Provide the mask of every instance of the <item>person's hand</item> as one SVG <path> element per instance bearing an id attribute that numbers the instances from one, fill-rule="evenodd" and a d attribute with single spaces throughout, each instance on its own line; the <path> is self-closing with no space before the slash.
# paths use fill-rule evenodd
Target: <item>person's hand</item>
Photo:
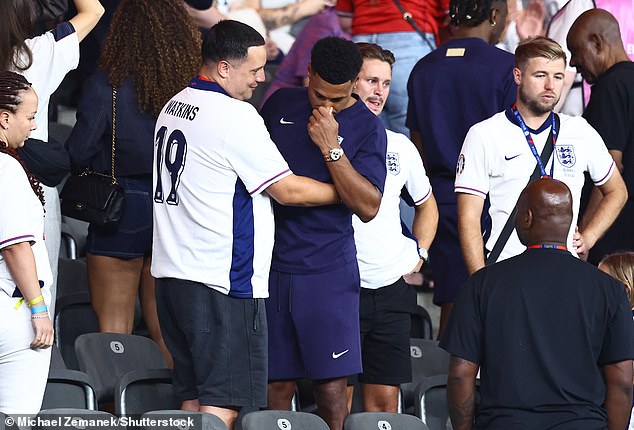
<path id="1" fill-rule="evenodd" d="M 321 151 L 325 155 L 330 149 L 338 147 L 338 123 L 334 117 L 332 107 L 328 107 L 320 106 L 320 107 L 313 109 L 312 115 L 307 126 L 308 133 L 314 143 Z"/>
<path id="2" fill-rule="evenodd" d="M 546 12 L 545 6 L 543 0 L 531 0 L 529 4 L 519 15 L 516 20 L 516 30 L 521 42 L 531 37 L 543 35 L 544 31 L 543 25 Z"/>
<path id="3" fill-rule="evenodd" d="M 587 261 L 589 249 L 587 246 L 581 233 L 579 231 L 577 226 L 573 235 L 573 247 L 575 251 L 578 255 L 581 260 Z"/>
<path id="4" fill-rule="evenodd" d="M 332 1 L 328 0 L 302 0 L 299 4 L 303 13 L 301 14 L 304 16 L 311 16 L 316 14 L 332 4 Z"/>
<path id="5" fill-rule="evenodd" d="M 33 349 L 37 348 L 44 349 L 51 347 L 54 340 L 54 332 L 52 323 L 47 313 L 37 313 L 32 316 L 38 317 L 46 315 L 45 318 L 31 318 L 34 334 L 34 338 L 30 345 Z"/>
<path id="6" fill-rule="evenodd" d="M 185 2 L 183 2 L 184 10 L 189 14 L 196 26 L 200 28 L 204 28 L 208 29 L 220 21 L 220 20 L 227 19 L 224 15 L 220 13 L 218 9 L 214 5 L 205 10 L 200 10 L 192 7 Z"/>

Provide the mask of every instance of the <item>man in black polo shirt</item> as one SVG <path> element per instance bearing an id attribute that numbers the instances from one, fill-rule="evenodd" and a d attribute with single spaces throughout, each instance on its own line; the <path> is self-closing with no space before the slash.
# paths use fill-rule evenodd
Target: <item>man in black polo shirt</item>
<path id="1" fill-rule="evenodd" d="M 462 288 L 440 345 L 451 354 L 447 393 L 453 429 L 511 429 L 515 428 L 573 430 L 596 429 L 623 429 L 627 427 L 632 401 L 632 360 L 634 356 L 634 329 L 629 303 L 622 285 L 590 265 L 572 256 L 566 248 L 566 239 L 572 219 L 572 196 L 565 183 L 550 179 L 541 179 L 528 185 L 520 195 L 515 223 L 519 238 L 527 248 L 526 252 L 477 271 Z M 479 369 L 481 400 L 475 415 L 475 379 Z"/>

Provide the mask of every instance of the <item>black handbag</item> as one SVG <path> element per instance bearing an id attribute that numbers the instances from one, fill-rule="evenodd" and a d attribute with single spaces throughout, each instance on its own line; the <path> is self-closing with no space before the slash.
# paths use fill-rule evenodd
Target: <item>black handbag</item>
<path id="1" fill-rule="evenodd" d="M 115 176 L 115 153 L 116 107 L 116 90 L 113 86 L 112 97 L 113 112 L 112 129 L 111 172 L 110 176 L 87 170 L 79 174 L 72 174 L 65 184 L 60 194 L 61 204 L 61 211 L 64 216 L 88 222 L 96 226 L 114 228 L 119 221 L 124 208 L 125 200 L 124 190 L 118 183 Z"/>

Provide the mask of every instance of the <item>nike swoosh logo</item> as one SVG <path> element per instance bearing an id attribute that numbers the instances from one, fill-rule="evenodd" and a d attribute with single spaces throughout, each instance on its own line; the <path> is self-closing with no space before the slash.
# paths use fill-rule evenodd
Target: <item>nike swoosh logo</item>
<path id="1" fill-rule="evenodd" d="M 283 116 L 280 120 L 280 124 L 287 125 L 291 125 L 295 123 L 291 121 L 286 121 Z"/>
<path id="2" fill-rule="evenodd" d="M 339 353 L 332 352 L 332 358 L 335 359 L 337 359 L 348 352 L 349 352 L 349 349 L 347 349 Z"/>
<path id="3" fill-rule="evenodd" d="M 522 155 L 521 153 L 513 156 L 508 157 L 510 156 L 505 156 L 505 160 L 507 160 L 508 161 L 520 156 L 521 155 Z"/>

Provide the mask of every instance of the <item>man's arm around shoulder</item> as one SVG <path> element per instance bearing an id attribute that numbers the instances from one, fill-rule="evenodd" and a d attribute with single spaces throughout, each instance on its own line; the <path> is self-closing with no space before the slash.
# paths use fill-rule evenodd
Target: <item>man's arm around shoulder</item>
<path id="1" fill-rule="evenodd" d="M 309 178 L 291 174 L 272 184 L 266 188 L 266 193 L 268 194 L 280 204 L 292 206 L 316 206 L 340 203 L 340 200 L 334 185 L 319 182 Z"/>

